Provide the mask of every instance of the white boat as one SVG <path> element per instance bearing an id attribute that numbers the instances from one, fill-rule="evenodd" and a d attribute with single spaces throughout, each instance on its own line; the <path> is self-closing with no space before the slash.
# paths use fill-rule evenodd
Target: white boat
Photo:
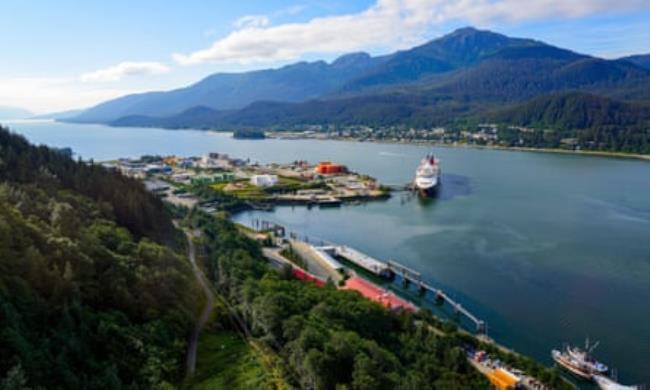
<path id="1" fill-rule="evenodd" d="M 414 182 L 414 187 L 421 193 L 428 196 L 434 194 L 440 184 L 441 170 L 440 165 L 440 161 L 431 154 L 422 159 L 416 171 L 416 176 Z"/>
<path id="2" fill-rule="evenodd" d="M 593 379 L 597 375 L 604 375 L 608 370 L 607 366 L 593 358 L 591 353 L 599 344 L 590 345 L 588 339 L 584 349 L 580 349 L 579 347 L 565 346 L 563 350 L 552 350 L 552 357 L 557 363 L 569 371 L 578 376 L 588 380 Z"/>

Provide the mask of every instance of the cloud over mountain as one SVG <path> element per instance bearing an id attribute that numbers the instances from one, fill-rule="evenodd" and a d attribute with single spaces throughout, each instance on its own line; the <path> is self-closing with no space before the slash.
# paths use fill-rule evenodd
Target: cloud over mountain
<path id="1" fill-rule="evenodd" d="M 531 0 L 527 1 L 513 0 L 378 0 L 374 5 L 358 13 L 314 18 L 305 22 L 268 26 L 268 19 L 250 17 L 246 20 L 241 19 L 237 30 L 213 43 L 210 47 L 187 54 L 173 54 L 174 60 L 183 65 L 206 63 L 238 63 L 245 64 L 296 59 L 305 54 L 314 53 L 338 53 L 376 47 L 402 48 L 423 40 L 427 31 L 436 26 L 448 22 L 458 21 L 483 26 L 496 22 L 518 22 L 548 18 L 576 18 L 602 12 L 616 12 L 637 9 L 650 9 L 650 3 L 645 0 L 620 0 L 614 3 L 608 0 Z"/>
<path id="2" fill-rule="evenodd" d="M 146 75 L 152 75 L 163 74 L 169 72 L 170 68 L 163 64 L 156 62 L 122 62 L 116 65 L 101 69 L 88 73 L 83 74 L 81 77 L 81 81 L 86 82 L 104 82 L 117 81 L 129 76 Z"/>

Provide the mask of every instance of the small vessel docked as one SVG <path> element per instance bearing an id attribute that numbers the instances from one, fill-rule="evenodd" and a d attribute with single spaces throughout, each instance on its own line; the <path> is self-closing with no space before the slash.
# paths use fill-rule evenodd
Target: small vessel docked
<path id="1" fill-rule="evenodd" d="M 423 159 L 421 161 L 416 171 L 416 176 L 414 182 L 414 186 L 417 191 L 424 195 L 430 196 L 434 194 L 440 184 L 441 171 L 440 162 L 433 154 L 429 154 Z"/>
<path id="2" fill-rule="evenodd" d="M 552 356 L 554 361 L 572 373 L 582 378 L 589 380 L 594 379 L 594 376 L 606 374 L 609 368 L 604 364 L 594 359 L 591 353 L 598 346 L 598 342 L 590 346 L 588 339 L 584 349 L 577 347 L 565 346 L 563 350 L 552 350 Z"/>

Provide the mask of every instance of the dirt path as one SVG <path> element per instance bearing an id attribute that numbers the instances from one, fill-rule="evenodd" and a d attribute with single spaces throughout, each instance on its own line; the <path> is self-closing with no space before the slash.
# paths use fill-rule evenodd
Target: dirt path
<path id="1" fill-rule="evenodd" d="M 206 303 L 197 321 L 189 341 L 188 346 L 186 362 L 186 373 L 188 377 L 194 374 L 196 366 L 196 358 L 198 347 L 198 342 L 201 331 L 207 322 L 212 312 L 214 306 L 215 298 L 214 294 L 210 288 L 204 274 L 197 264 L 196 259 L 196 250 L 193 238 L 199 234 L 196 232 L 186 232 L 186 236 L 188 241 L 188 256 L 192 265 L 193 270 L 195 277 L 206 295 Z"/>

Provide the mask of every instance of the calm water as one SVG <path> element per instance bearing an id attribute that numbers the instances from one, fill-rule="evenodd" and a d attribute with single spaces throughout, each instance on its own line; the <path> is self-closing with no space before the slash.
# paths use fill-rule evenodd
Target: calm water
<path id="1" fill-rule="evenodd" d="M 279 208 L 269 213 L 246 213 L 235 217 L 246 224 L 256 217 L 272 220 L 314 237 L 344 243 L 382 259 L 394 259 L 421 272 L 428 281 L 441 286 L 488 323 L 491 336 L 510 347 L 550 363 L 549 350 L 565 342 L 582 343 L 586 336 L 602 342 L 595 355 L 616 369 L 623 382 L 650 384 L 650 164 L 642 161 L 520 152 L 433 148 L 443 165 L 443 187 L 440 199 L 425 203 L 398 195 L 387 201 L 333 209 Z M 203 132 L 44 123 L 13 123 L 11 127 L 36 143 L 72 148 L 79 156 L 101 160 L 146 154 L 200 155 L 211 150 L 263 162 L 287 162 L 298 159 L 338 161 L 357 171 L 368 173 L 388 184 L 408 183 L 420 158 L 432 149 L 420 146 L 314 141 L 250 141 L 234 140 L 227 135 Z"/>

